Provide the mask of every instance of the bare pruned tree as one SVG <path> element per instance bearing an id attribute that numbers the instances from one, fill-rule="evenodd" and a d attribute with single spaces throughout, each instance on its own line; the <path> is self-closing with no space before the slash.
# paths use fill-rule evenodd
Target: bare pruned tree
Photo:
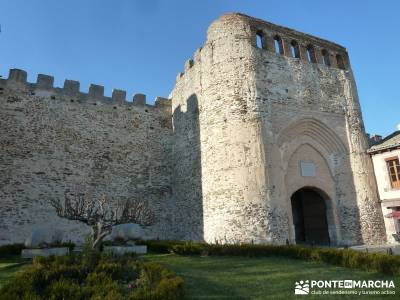
<path id="1" fill-rule="evenodd" d="M 154 214 L 145 201 L 138 199 L 131 199 L 124 201 L 119 201 L 112 203 L 104 196 L 95 199 L 90 193 L 83 193 L 79 192 L 73 193 L 66 189 L 63 200 L 51 200 L 50 203 L 56 210 L 58 216 L 66 219 L 79 221 L 92 227 L 93 233 L 93 248 L 99 249 L 101 242 L 107 235 L 111 233 L 112 227 L 116 225 L 130 223 L 136 223 L 144 226 L 148 226 L 154 224 L 155 218 Z"/>

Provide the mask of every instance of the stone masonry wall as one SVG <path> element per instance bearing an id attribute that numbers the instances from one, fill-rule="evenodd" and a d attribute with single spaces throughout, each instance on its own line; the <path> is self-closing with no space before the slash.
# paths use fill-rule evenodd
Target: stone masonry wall
<path id="1" fill-rule="evenodd" d="M 125 101 L 126 92 L 115 89 L 111 98 L 103 97 L 103 87 L 92 84 L 87 95 L 79 92 L 79 82 L 66 80 L 63 88 L 53 88 L 53 77 L 39 74 L 37 84 L 26 83 L 26 73 L 20 70 L 11 70 L 8 80 L 0 80 L 0 244 L 23 241 L 33 227 L 49 226 L 67 231 L 65 239 L 80 240 L 88 229 L 76 223 L 59 219 L 48 203 L 49 199 L 62 197 L 66 189 L 88 190 L 96 195 L 104 194 L 115 200 L 136 197 L 146 199 L 156 212 L 158 222 L 147 230 L 148 237 L 166 239 L 201 240 L 226 243 L 246 242 L 282 244 L 295 241 L 291 197 L 298 189 L 309 188 L 317 192 L 325 202 L 330 243 L 335 245 L 385 242 L 385 235 L 382 214 L 379 206 L 370 158 L 366 153 L 367 145 L 355 83 L 346 49 L 331 42 L 240 14 L 226 14 L 210 25 L 206 42 L 185 64 L 184 71 L 178 75 L 170 100 L 158 98 L 154 107 L 146 105 L 144 95 L 136 94 L 133 103 Z M 316 168 L 311 175 L 304 175 L 301 166 L 304 161 Z"/>
<path id="2" fill-rule="evenodd" d="M 18 242 L 23 242 L 33 228 L 42 227 L 63 230 L 65 240 L 82 241 L 89 228 L 76 222 L 64 220 L 57 217 L 53 208 L 48 205 L 49 199 L 63 198 L 65 189 L 90 192 L 95 196 L 106 195 L 111 201 L 139 197 L 147 201 L 156 213 L 158 223 L 146 229 L 149 238 L 172 238 L 172 212 L 170 176 L 171 172 L 171 140 L 172 132 L 170 100 L 158 98 L 155 106 L 145 105 L 145 95 L 136 95 L 133 103 L 125 101 L 125 91 L 114 91 L 112 100 L 103 96 L 103 87 L 92 85 L 88 94 L 79 93 L 79 82 L 67 80 L 63 89 L 52 87 L 53 77 L 39 75 L 37 84 L 26 83 L 26 72 L 18 70 L 11 70 L 8 80 L 0 80 L 0 206 L 0 244 Z"/>
<path id="3" fill-rule="evenodd" d="M 210 25 L 206 44 L 195 52 L 194 58 L 186 63 L 184 72 L 178 75 L 176 85 L 172 94 L 172 108 L 184 106 L 190 95 L 195 94 L 198 101 L 201 167 L 203 204 L 203 228 L 205 240 L 209 242 L 270 242 L 277 243 L 294 242 L 294 232 L 290 199 L 292 194 L 302 187 L 310 187 L 319 191 L 325 198 L 330 239 L 332 244 L 381 243 L 384 239 L 384 230 L 370 163 L 367 158 L 362 121 L 355 87 L 346 50 L 339 45 L 286 28 L 240 14 L 226 14 Z M 313 162 L 316 167 L 316 174 L 312 177 L 301 176 L 298 166 L 302 160 Z M 257 47 L 257 36 L 260 40 Z"/>

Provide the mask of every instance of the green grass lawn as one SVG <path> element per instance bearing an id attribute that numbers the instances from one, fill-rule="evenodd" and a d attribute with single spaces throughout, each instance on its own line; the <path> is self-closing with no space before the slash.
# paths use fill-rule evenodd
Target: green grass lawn
<path id="1" fill-rule="evenodd" d="M 0 288 L 9 280 L 19 271 L 23 269 L 26 265 L 27 261 L 23 260 L 18 256 L 12 256 L 8 257 L 0 257 Z"/>
<path id="2" fill-rule="evenodd" d="M 386 296 L 387 299 L 395 299 L 400 294 L 400 278 L 377 273 L 354 270 L 318 263 L 279 257 L 248 258 L 242 257 L 220 257 L 182 256 L 170 254 L 148 254 L 144 258 L 150 261 L 158 262 L 179 275 L 184 279 L 187 299 L 228 299 L 232 300 L 241 299 L 289 299 L 293 298 L 300 299 L 382 299 L 382 296 L 330 296 L 326 295 L 320 296 L 311 295 L 299 296 L 294 296 L 294 282 L 301 280 L 341 280 L 345 279 L 364 280 L 394 280 L 396 287 L 396 296 Z M 26 266 L 26 262 L 17 257 L 0 258 L 0 287 Z"/>
<path id="3" fill-rule="evenodd" d="M 160 263 L 176 273 L 184 279 L 187 299 L 286 299 L 290 298 L 303 299 L 382 299 L 383 296 L 360 296 L 338 295 L 334 296 L 324 295 L 294 295 L 294 287 L 295 281 L 304 280 L 344 280 L 348 279 L 359 280 L 394 280 L 396 287 L 396 296 L 386 296 L 387 299 L 395 299 L 400 294 L 400 278 L 377 273 L 354 270 L 318 263 L 279 257 L 250 258 L 238 257 L 219 257 L 179 256 L 171 254 L 150 254 L 145 256 L 145 259 Z"/>

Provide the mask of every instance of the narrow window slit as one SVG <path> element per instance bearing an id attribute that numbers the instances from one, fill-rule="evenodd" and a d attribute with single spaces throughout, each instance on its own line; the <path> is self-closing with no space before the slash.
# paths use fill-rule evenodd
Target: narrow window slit
<path id="1" fill-rule="evenodd" d="M 263 49 L 263 43 L 264 37 L 262 32 L 260 31 L 259 30 L 256 34 L 256 47 L 260 49 Z"/>
<path id="2" fill-rule="evenodd" d="M 297 42 L 298 41 L 293 40 L 292 42 L 291 40 L 291 54 L 293 58 L 300 58 L 300 55 L 299 46 Z"/>
<path id="3" fill-rule="evenodd" d="M 312 45 L 308 45 L 306 49 L 307 54 L 307 58 L 308 62 L 312 63 L 316 63 L 316 58 L 314 48 Z"/>
<path id="4" fill-rule="evenodd" d="M 344 61 L 342 56 L 339 54 L 337 54 L 336 57 L 337 65 L 339 69 L 345 69 Z"/>
<path id="5" fill-rule="evenodd" d="M 327 50 L 323 49 L 321 52 L 323 60 L 324 65 L 328 66 L 332 66 L 331 65 L 329 57 L 329 54 Z"/>
<path id="6" fill-rule="evenodd" d="M 274 38 L 274 43 L 275 53 L 279 55 L 283 55 L 284 54 L 283 49 L 283 45 L 282 40 L 277 34 Z"/>

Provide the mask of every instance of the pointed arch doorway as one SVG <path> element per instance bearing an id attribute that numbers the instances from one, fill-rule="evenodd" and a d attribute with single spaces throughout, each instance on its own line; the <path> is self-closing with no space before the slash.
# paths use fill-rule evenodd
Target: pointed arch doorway
<path id="1" fill-rule="evenodd" d="M 325 245 L 329 245 L 330 241 L 327 218 L 327 208 L 325 200 L 326 198 L 320 190 L 309 187 L 305 187 L 296 191 L 291 197 L 291 201 L 293 221 L 295 232 L 295 236 L 296 244 L 306 244 Z"/>

